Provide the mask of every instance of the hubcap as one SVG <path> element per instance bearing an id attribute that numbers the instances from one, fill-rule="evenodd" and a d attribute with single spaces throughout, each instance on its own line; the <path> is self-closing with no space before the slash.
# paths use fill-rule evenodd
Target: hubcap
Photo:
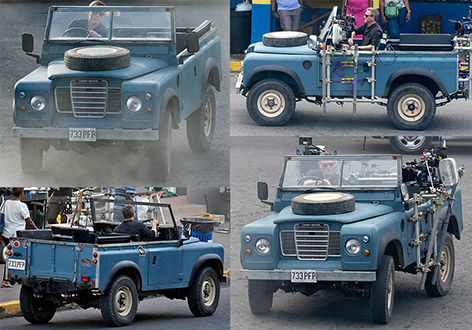
<path id="1" fill-rule="evenodd" d="M 208 277 L 203 281 L 202 288 L 202 296 L 203 304 L 208 307 L 212 305 L 215 299 L 216 295 L 216 286 L 214 281 L 212 277 Z"/>
<path id="2" fill-rule="evenodd" d="M 270 117 L 271 118 L 276 117 L 281 114 L 284 110 L 286 105 L 284 96 L 278 91 L 274 90 L 267 90 L 260 95 L 257 100 L 257 108 L 262 115 L 266 117 Z"/>
<path id="3" fill-rule="evenodd" d="M 424 100 L 419 96 L 415 94 L 406 94 L 399 100 L 398 105 L 398 112 L 401 118 L 409 122 L 413 122 L 418 120 L 422 118 L 425 114 L 426 106 Z"/>
<path id="4" fill-rule="evenodd" d="M 388 283 L 387 301 L 387 305 L 389 313 L 390 313 L 393 305 L 394 291 L 394 285 L 393 274 L 391 273 L 389 274 Z"/>
<path id="5" fill-rule="evenodd" d="M 439 264 L 439 268 L 440 278 L 443 283 L 447 281 L 450 275 L 451 269 L 451 259 L 449 247 L 446 244 L 441 252 L 441 256 Z"/>
<path id="6" fill-rule="evenodd" d="M 398 136 L 398 141 L 406 148 L 412 150 L 416 149 L 417 147 L 418 146 L 423 144 L 427 137 L 423 136 Z"/>
<path id="7" fill-rule="evenodd" d="M 213 110 L 212 103 L 210 99 L 207 99 L 204 109 L 203 130 L 206 137 L 210 136 L 212 125 L 213 125 L 212 120 L 212 114 Z"/>
<path id="8" fill-rule="evenodd" d="M 116 310 L 120 316 L 127 316 L 130 312 L 132 307 L 133 301 L 133 299 L 131 291 L 127 286 L 123 286 L 118 289 L 118 290 L 115 296 L 115 306 Z"/>

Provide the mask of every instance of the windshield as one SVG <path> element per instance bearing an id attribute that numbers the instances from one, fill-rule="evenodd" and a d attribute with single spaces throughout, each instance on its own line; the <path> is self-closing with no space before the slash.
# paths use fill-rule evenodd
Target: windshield
<path id="1" fill-rule="evenodd" d="M 65 7 L 61 8 L 51 8 L 50 27 L 46 36 L 48 41 L 79 41 L 83 40 L 124 41 L 169 41 L 173 39 L 174 33 L 174 13 L 172 8 L 156 7 Z"/>
<path id="2" fill-rule="evenodd" d="M 282 174 L 281 189 L 296 188 L 310 189 L 317 190 L 315 189 L 377 188 L 381 189 L 386 188 L 394 188 L 398 186 L 400 162 L 399 156 L 288 156 L 286 160 L 284 171 Z"/>

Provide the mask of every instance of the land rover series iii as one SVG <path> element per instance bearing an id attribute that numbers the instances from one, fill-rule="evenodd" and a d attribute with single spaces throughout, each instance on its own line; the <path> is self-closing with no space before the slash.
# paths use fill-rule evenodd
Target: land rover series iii
<path id="1" fill-rule="evenodd" d="M 346 293 L 370 298 L 373 322 L 383 324 L 388 323 L 392 316 L 395 288 L 395 271 L 417 274 L 422 274 L 421 285 L 430 296 L 444 296 L 451 290 L 454 271 L 454 250 L 453 237 L 460 239 L 462 228 L 461 191 L 457 184 L 462 171 L 452 158 L 446 158 L 445 149 L 439 147 L 425 153 L 419 161 L 408 162 L 402 167 L 400 155 L 328 156 L 306 155 L 286 156 L 274 203 L 266 201 L 268 194 L 266 183 L 258 182 L 258 193 L 260 200 L 271 206 L 275 213 L 244 226 L 241 235 L 241 255 L 242 273 L 248 280 L 248 292 L 250 308 L 253 314 L 270 313 L 274 291 L 301 292 L 308 296 L 323 288 L 336 287 Z"/>
<path id="2" fill-rule="evenodd" d="M 170 171 L 170 148 L 172 128 L 176 129 L 182 121 L 186 120 L 188 141 L 192 150 L 199 152 L 208 151 L 212 142 L 216 121 L 215 89 L 220 91 L 221 69 L 220 39 L 211 21 L 206 20 L 196 28 L 176 27 L 174 7 L 50 7 L 41 55 L 33 54 L 33 36 L 25 33 L 22 38 L 23 48 L 27 55 L 34 56 L 41 66 L 16 83 L 14 95 L 14 136 L 20 138 L 21 165 L 24 173 L 32 173 L 41 170 L 43 153 L 51 146 L 59 150 L 70 149 L 83 153 L 93 147 L 114 146 L 145 146 L 152 163 L 152 173 L 166 179 Z M 93 33 L 73 22 L 86 21 L 89 14 L 99 15 L 102 34 Z"/>
<path id="3" fill-rule="evenodd" d="M 379 49 L 358 51 L 357 47 L 352 51 L 347 41 L 354 27 L 352 19 L 336 17 L 338 7 L 334 7 L 319 36 L 308 36 L 304 33 L 283 31 L 269 33 L 263 36 L 263 41 L 250 45 L 247 50 L 243 63 L 243 72 L 239 75 L 236 85 L 236 91 L 247 97 L 246 106 L 251 118 L 260 125 L 270 126 L 287 124 L 295 110 L 296 102 L 305 100 L 322 106 L 324 115 L 326 115 L 326 105 L 331 102 L 343 104 L 351 101 L 353 108 L 353 115 L 356 115 L 357 105 L 361 103 L 371 103 L 386 106 L 388 115 L 395 127 L 407 130 L 424 130 L 433 120 L 437 106 L 442 106 L 456 98 L 470 98 L 472 89 L 470 72 L 472 37 L 469 33 L 455 36 L 447 35 L 402 35 L 400 40 L 382 39 Z"/>
<path id="4" fill-rule="evenodd" d="M 52 229 L 17 231 L 17 238 L 12 239 L 7 248 L 7 277 L 10 282 L 21 284 L 20 305 L 23 316 L 31 323 L 48 323 L 53 317 L 57 308 L 67 303 L 74 302 L 83 308 L 100 308 L 103 318 L 109 325 L 120 326 L 130 324 L 135 317 L 139 301 L 150 295 L 161 294 L 170 299 L 187 299 L 190 310 L 196 316 L 208 316 L 213 314 L 218 306 L 220 290 L 220 280 L 225 280 L 223 273 L 224 249 L 220 244 L 200 242 L 197 238 L 184 235 L 182 228 L 178 227 L 169 204 L 142 202 L 131 202 L 136 205 L 143 205 L 152 208 L 153 217 L 160 218 L 157 239 L 149 241 L 140 241 L 138 236 L 112 232 L 119 222 L 97 221 L 104 204 L 115 200 L 92 198 L 90 200 L 93 230 L 82 227 L 56 227 Z M 164 221 L 155 214 L 170 216 L 169 221 Z"/>

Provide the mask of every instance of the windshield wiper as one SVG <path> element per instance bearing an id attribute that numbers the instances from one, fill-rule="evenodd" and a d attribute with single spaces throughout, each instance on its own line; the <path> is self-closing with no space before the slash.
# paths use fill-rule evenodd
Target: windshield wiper
<path id="1" fill-rule="evenodd" d="M 316 186 L 304 191 L 304 193 L 309 193 L 318 191 L 323 190 L 337 190 L 338 188 L 339 187 L 325 186 Z"/>

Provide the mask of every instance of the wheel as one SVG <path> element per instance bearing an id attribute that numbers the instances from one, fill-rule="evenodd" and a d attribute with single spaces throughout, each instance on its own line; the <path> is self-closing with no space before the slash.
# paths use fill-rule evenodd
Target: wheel
<path id="1" fill-rule="evenodd" d="M 289 121 L 293 114 L 295 109 L 295 96 L 291 87 L 284 82 L 274 79 L 268 79 L 257 82 L 250 90 L 246 103 L 249 114 L 254 121 L 260 125 L 265 126 L 276 126 L 283 125 Z"/>
<path id="2" fill-rule="evenodd" d="M 257 315 L 262 314 L 268 314 L 271 310 L 273 299 L 273 292 L 272 287 L 270 281 L 262 280 L 248 280 L 248 295 L 250 308 L 252 313 Z"/>
<path id="3" fill-rule="evenodd" d="M 371 295 L 370 299 L 373 322 L 379 324 L 388 324 L 393 314 L 394 292 L 395 264 L 392 256 L 384 255 L 380 267 L 377 271 L 376 280 L 372 285 L 371 290 Z"/>
<path id="4" fill-rule="evenodd" d="M 168 179 L 170 175 L 171 167 L 171 135 L 172 131 L 171 120 L 171 114 L 167 111 L 163 111 L 161 115 L 159 127 L 159 139 L 157 142 L 153 142 L 150 149 L 151 167 L 151 176 L 164 181 Z"/>
<path id="5" fill-rule="evenodd" d="M 20 141 L 20 157 L 21 165 L 22 169 L 25 174 L 34 174 L 39 172 L 42 168 L 43 150 L 42 145 L 33 139 L 22 138 Z"/>
<path id="6" fill-rule="evenodd" d="M 189 143 L 191 149 L 196 152 L 204 152 L 209 151 L 213 139 L 215 127 L 216 108 L 215 93 L 213 86 L 208 86 L 205 93 L 203 102 L 201 107 L 187 119 L 187 136 Z"/>
<path id="7" fill-rule="evenodd" d="M 324 179 L 320 177 L 316 176 L 314 176 L 308 175 L 310 176 L 305 176 L 300 179 L 297 184 L 298 185 L 304 185 L 305 182 L 309 180 L 318 181 L 323 181 Z"/>
<path id="8" fill-rule="evenodd" d="M 56 306 L 51 302 L 41 298 L 35 295 L 34 291 L 31 287 L 22 285 L 20 292 L 20 305 L 21 311 L 25 319 L 29 322 L 33 324 L 44 324 L 49 322 L 53 317 L 56 311 Z"/>
<path id="9" fill-rule="evenodd" d="M 93 71 L 114 70 L 128 67 L 130 64 L 130 53 L 128 49 L 114 46 L 91 46 L 87 47 L 80 47 L 71 49 L 65 52 L 64 57 L 64 62 L 67 67 L 72 70 L 87 71 Z"/>
<path id="10" fill-rule="evenodd" d="M 387 103 L 387 111 L 390 119 L 397 128 L 408 130 L 422 130 L 430 124 L 434 118 L 436 109 L 436 105 L 434 97 L 428 89 L 422 85 L 415 83 L 406 83 L 397 87 L 391 94 Z"/>
<path id="11" fill-rule="evenodd" d="M 102 316 L 107 323 L 107 324 L 117 326 L 122 326 L 131 324 L 135 317 L 138 305 L 138 293 L 134 283 L 127 275 L 120 275 L 114 279 L 110 287 L 105 292 L 101 299 L 100 304 L 101 312 Z"/>
<path id="12" fill-rule="evenodd" d="M 446 237 L 445 244 L 441 253 L 439 265 L 434 267 L 431 272 L 429 272 L 426 279 L 425 288 L 426 292 L 432 297 L 436 297 L 443 296 L 449 293 L 452 285 L 454 272 L 455 262 L 455 254 L 452 235 L 449 232 Z M 433 277 L 436 271 L 437 272 L 436 283 L 432 284 Z"/>
<path id="13" fill-rule="evenodd" d="M 88 29 L 80 27 L 72 27 L 70 28 L 69 28 L 64 32 L 62 36 L 65 37 L 87 37 L 89 33 Z"/>
<path id="14" fill-rule="evenodd" d="M 390 143 L 395 151 L 401 154 L 413 154 L 422 153 L 424 149 L 428 148 L 431 144 L 433 140 L 433 137 L 423 136 L 394 136 L 389 138 Z"/>
<path id="15" fill-rule="evenodd" d="M 308 36 L 305 32 L 287 31 L 279 31 L 277 32 L 272 32 L 264 34 L 262 39 L 264 46 L 279 47 L 290 47 L 297 46 L 306 45 L 308 40 Z"/>
<path id="16" fill-rule="evenodd" d="M 349 194 L 336 192 L 321 192 L 319 193 L 303 194 L 292 199 L 291 204 L 293 213 L 301 215 L 315 215 L 338 214 L 347 213 L 355 210 L 355 200 L 354 196 Z"/>
<path id="17" fill-rule="evenodd" d="M 215 311 L 218 305 L 220 293 L 220 284 L 218 276 L 215 270 L 210 267 L 202 267 L 196 275 L 193 282 L 188 291 L 188 305 L 193 315 L 199 317 L 212 315 Z"/>
<path id="18" fill-rule="evenodd" d="M 7 254 L 7 250 L 6 246 L 4 242 L 0 242 L 0 264 L 5 264 L 6 262 Z"/>

